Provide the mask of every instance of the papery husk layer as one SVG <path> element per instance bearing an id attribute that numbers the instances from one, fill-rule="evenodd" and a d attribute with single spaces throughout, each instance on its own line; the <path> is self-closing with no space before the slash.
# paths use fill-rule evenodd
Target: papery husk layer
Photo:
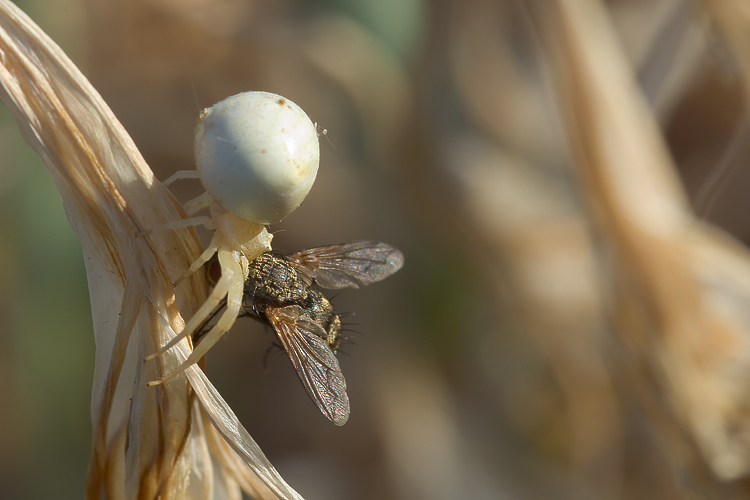
<path id="1" fill-rule="evenodd" d="M 92 400 L 93 441 L 87 492 L 88 499 L 185 498 L 240 498 L 240 488 L 257 498 L 301 498 L 280 477 L 198 367 L 191 366 L 184 375 L 155 388 L 145 384 L 173 370 L 188 355 L 190 346 L 187 340 L 150 363 L 142 359 L 180 331 L 185 323 L 180 313 L 191 315 L 206 297 L 207 285 L 204 273 L 195 273 L 175 290 L 172 284 L 203 250 L 194 228 L 171 230 L 145 235 L 146 231 L 187 216 L 182 207 L 152 173 L 127 133 L 95 90 L 62 51 L 28 17 L 10 2 L 0 0 L 0 95 L 11 110 L 27 143 L 35 150 L 49 170 L 61 194 L 68 218 L 81 244 L 87 269 L 96 340 L 96 362 Z"/>

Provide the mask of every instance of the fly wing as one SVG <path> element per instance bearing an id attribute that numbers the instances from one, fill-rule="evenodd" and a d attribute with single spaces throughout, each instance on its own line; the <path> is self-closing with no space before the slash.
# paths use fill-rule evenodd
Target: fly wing
<path id="1" fill-rule="evenodd" d="M 300 316 L 303 312 L 301 307 L 293 305 L 279 308 L 270 307 L 266 309 L 266 316 L 278 335 L 307 393 L 324 415 L 336 425 L 344 425 L 348 419 L 350 410 L 345 381 L 337 359 L 325 341 L 326 332 L 323 327 Z"/>
<path id="2" fill-rule="evenodd" d="M 343 244 L 318 247 L 300 251 L 289 255 L 285 258 L 295 264 L 302 273 L 307 275 L 315 280 L 320 287 L 331 289 L 337 289 L 349 287 L 356 288 L 384 279 L 399 270 L 403 265 L 404 257 L 401 251 L 387 244 L 375 241 L 360 240 Z"/>

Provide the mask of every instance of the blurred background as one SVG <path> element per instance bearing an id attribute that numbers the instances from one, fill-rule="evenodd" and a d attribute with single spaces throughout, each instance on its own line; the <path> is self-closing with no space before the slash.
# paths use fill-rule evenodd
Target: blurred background
<path id="1" fill-rule="evenodd" d="M 207 373 L 284 478 L 307 499 L 698 498 L 745 497 L 745 480 L 721 483 L 709 471 L 696 451 L 690 467 L 675 462 L 667 431 L 639 401 L 640 387 L 619 366 L 622 348 L 609 318 L 602 283 L 609 278 L 560 116 L 561 96 L 545 64 L 540 2 L 504 0 L 433 1 L 419 0 L 129 0 L 70 0 L 63 2 L 31 0 L 17 2 L 74 60 L 123 123 L 159 179 L 192 167 L 192 135 L 199 111 L 228 96 L 247 90 L 269 90 L 295 100 L 327 134 L 321 138 L 321 164 L 316 184 L 301 208 L 274 227 L 274 247 L 283 252 L 359 239 L 378 239 L 400 248 L 407 258 L 403 270 L 379 284 L 334 295 L 333 304 L 344 316 L 347 340 L 339 354 L 352 406 L 349 422 L 339 429 L 325 419 L 307 397 L 284 353 L 273 347 L 273 332 L 250 320 L 241 320 L 208 356 Z M 42 164 L 24 144 L 7 110 L 0 113 L 0 304 L 0 499 L 82 498 L 90 444 L 89 400 L 95 350 L 83 260 L 52 182 Z M 748 151 L 743 53 L 720 1 L 611 0 L 604 6 L 642 91 L 654 113 L 697 216 L 718 224 L 742 242 L 750 238 Z M 198 182 L 181 180 L 172 191 L 185 201 L 200 193 Z"/>

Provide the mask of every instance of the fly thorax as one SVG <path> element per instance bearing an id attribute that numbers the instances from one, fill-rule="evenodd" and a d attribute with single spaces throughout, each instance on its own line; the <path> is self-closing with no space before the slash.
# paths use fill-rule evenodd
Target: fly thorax
<path id="1" fill-rule="evenodd" d="M 256 296 L 276 305 L 293 304 L 300 304 L 307 299 L 308 289 L 306 284 L 301 278 L 295 267 L 282 258 L 269 253 L 264 253 L 251 263 L 248 278 L 255 288 Z"/>

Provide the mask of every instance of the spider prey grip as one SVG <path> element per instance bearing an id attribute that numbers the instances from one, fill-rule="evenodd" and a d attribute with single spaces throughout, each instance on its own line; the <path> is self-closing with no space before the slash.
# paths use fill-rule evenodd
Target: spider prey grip
<path id="1" fill-rule="evenodd" d="M 164 373 L 161 365 L 157 364 L 158 379 L 148 382 L 149 387 L 166 383 L 200 360 L 232 326 L 239 315 L 246 315 L 269 323 L 276 332 L 307 392 L 323 413 L 338 426 L 345 423 L 350 412 L 345 383 L 335 353 L 339 343 L 341 324 L 330 302 L 317 288 L 356 288 L 384 278 L 401 268 L 404 256 L 396 249 L 380 242 L 361 241 L 310 249 L 283 256 L 270 254 L 272 236 L 264 225 L 280 221 L 300 205 L 312 186 L 319 166 L 319 142 L 316 126 L 298 105 L 277 94 L 252 91 L 232 96 L 201 112 L 195 134 L 196 170 L 177 171 L 164 184 L 180 179 L 200 179 L 206 192 L 183 205 L 189 218 L 172 221 L 143 232 L 144 238 L 156 232 L 202 225 L 213 232 L 210 243 L 181 276 L 175 276 L 174 287 L 208 263 L 215 262 L 220 270 L 220 276 L 207 298 L 185 323 L 181 331 L 143 359 L 150 362 L 180 343 L 194 339 L 193 349 L 180 365 Z M 204 328 L 212 318 L 218 318 L 212 327 Z M 196 215 L 207 210 L 207 215 Z"/>
<path id="2" fill-rule="evenodd" d="M 345 381 L 335 354 L 340 342 L 341 321 L 330 302 L 317 288 L 339 289 L 349 287 L 356 288 L 381 280 L 399 270 L 403 264 L 403 253 L 387 244 L 373 241 L 355 241 L 349 243 L 307 249 L 284 256 L 268 252 L 262 254 L 250 264 L 242 302 L 242 314 L 270 324 L 278 336 L 309 396 L 327 418 L 337 425 L 345 424 L 349 415 L 349 404 Z"/>

